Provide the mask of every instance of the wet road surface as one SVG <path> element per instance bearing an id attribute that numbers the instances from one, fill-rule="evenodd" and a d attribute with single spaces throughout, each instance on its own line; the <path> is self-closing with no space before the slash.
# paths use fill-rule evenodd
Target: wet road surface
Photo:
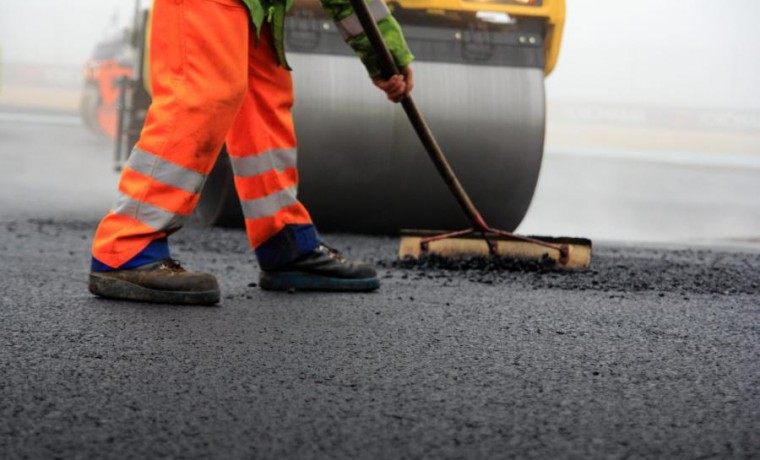
<path id="1" fill-rule="evenodd" d="M 189 226 L 172 239 L 174 255 L 190 268 L 208 270 L 219 277 L 224 299 L 218 307 L 174 307 L 99 300 L 86 293 L 88 250 L 96 221 L 111 201 L 107 154 L 79 128 L 48 124 L 42 136 L 29 125 L 0 124 L 2 163 L 24 164 L 24 180 L 3 169 L 0 228 L 0 447 L 3 458 L 154 458 L 158 457 L 215 458 L 752 458 L 760 456 L 760 257 L 755 247 L 710 249 L 597 244 L 592 271 L 578 275 L 544 271 L 524 272 L 409 266 L 395 262 L 396 238 L 327 234 L 328 241 L 349 255 L 379 264 L 383 287 L 373 294 L 267 293 L 256 287 L 258 269 L 241 231 Z M 47 168 L 47 176 L 36 180 L 33 168 Z M 63 145 L 68 156 L 63 159 L 50 152 Z M 37 162 L 32 154 L 49 155 Z"/>

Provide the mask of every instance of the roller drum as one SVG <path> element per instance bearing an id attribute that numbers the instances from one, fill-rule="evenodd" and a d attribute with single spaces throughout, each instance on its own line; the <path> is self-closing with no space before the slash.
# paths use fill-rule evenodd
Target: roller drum
<path id="1" fill-rule="evenodd" d="M 295 67 L 296 101 L 294 112 L 299 142 L 300 196 L 321 229 L 369 233 L 392 233 L 402 228 L 452 229 L 466 226 L 468 222 L 429 159 L 400 106 L 389 103 L 381 93 L 369 83 L 364 70 L 355 59 L 339 56 L 298 55 L 290 60 Z M 443 63 L 416 62 L 415 100 L 459 178 L 483 216 L 491 225 L 510 230 L 516 228 L 526 213 L 534 191 L 542 158 L 544 135 L 544 78 L 541 69 L 480 66 Z"/>

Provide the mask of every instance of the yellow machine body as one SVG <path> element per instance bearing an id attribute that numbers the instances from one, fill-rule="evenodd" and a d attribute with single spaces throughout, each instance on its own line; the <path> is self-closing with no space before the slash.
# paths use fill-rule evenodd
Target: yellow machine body
<path id="1" fill-rule="evenodd" d="M 539 18 L 545 20 L 546 26 L 545 44 L 544 48 L 546 61 L 544 71 L 547 76 L 553 71 L 558 60 L 562 39 L 566 13 L 565 0 L 544 0 L 540 1 L 532 0 L 494 1 L 490 0 L 480 1 L 450 0 L 396 0 L 388 3 L 392 6 L 396 4 L 405 9 L 425 10 L 432 14 L 445 14 L 445 12 L 470 12 L 489 11 L 505 13 L 517 19 L 522 18 Z"/>

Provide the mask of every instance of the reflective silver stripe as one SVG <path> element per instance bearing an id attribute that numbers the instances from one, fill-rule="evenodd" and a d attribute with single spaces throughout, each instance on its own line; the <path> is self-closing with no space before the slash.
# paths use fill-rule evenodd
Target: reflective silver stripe
<path id="1" fill-rule="evenodd" d="M 360 35 L 365 32 L 364 31 L 358 18 L 355 13 L 354 13 L 341 20 L 336 22 L 336 26 L 344 40 Z M 378 22 L 390 14 L 390 12 L 384 0 L 373 0 L 371 4 L 369 4 L 369 9 L 376 22 Z"/>
<path id="2" fill-rule="evenodd" d="M 297 203 L 297 191 L 295 185 L 288 188 L 260 198 L 249 200 L 241 200 L 241 203 L 244 216 L 247 219 L 254 219 L 272 216 L 282 209 Z"/>
<path id="3" fill-rule="evenodd" d="M 165 231 L 177 229 L 181 227 L 186 219 L 186 217 L 175 214 L 147 203 L 136 200 L 124 194 L 120 193 L 118 198 L 113 208 L 115 214 L 131 217 L 153 228 L 158 231 Z"/>
<path id="4" fill-rule="evenodd" d="M 129 168 L 141 173 L 165 184 L 182 189 L 191 193 L 198 193 L 201 189 L 207 176 L 189 169 L 175 164 L 162 159 L 155 155 L 137 148 L 134 148 L 126 164 Z"/>
<path id="5" fill-rule="evenodd" d="M 273 170 L 283 171 L 288 168 L 296 167 L 297 150 L 293 149 L 273 149 L 259 154 L 242 157 L 230 157 L 231 162 L 234 174 L 239 177 L 249 177 L 258 175 Z"/>

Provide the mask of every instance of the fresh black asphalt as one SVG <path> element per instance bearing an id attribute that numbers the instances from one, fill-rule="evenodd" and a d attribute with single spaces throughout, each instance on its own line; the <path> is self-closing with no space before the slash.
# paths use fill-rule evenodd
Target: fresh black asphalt
<path id="1" fill-rule="evenodd" d="M 209 270 L 220 278 L 224 300 L 219 307 L 177 307 L 99 300 L 86 292 L 87 254 L 95 221 L 6 220 L 0 229 L 2 301 L 0 311 L 0 452 L 4 458 L 757 458 L 760 454 L 760 255 L 744 252 L 677 251 L 614 247 L 597 247 L 594 271 L 583 274 L 402 268 L 394 260 L 395 238 L 328 235 L 329 241 L 349 254 L 381 264 L 382 290 L 371 294 L 267 293 L 256 287 L 257 268 L 241 231 L 188 227 L 174 238 L 174 255 L 191 268 Z"/>

